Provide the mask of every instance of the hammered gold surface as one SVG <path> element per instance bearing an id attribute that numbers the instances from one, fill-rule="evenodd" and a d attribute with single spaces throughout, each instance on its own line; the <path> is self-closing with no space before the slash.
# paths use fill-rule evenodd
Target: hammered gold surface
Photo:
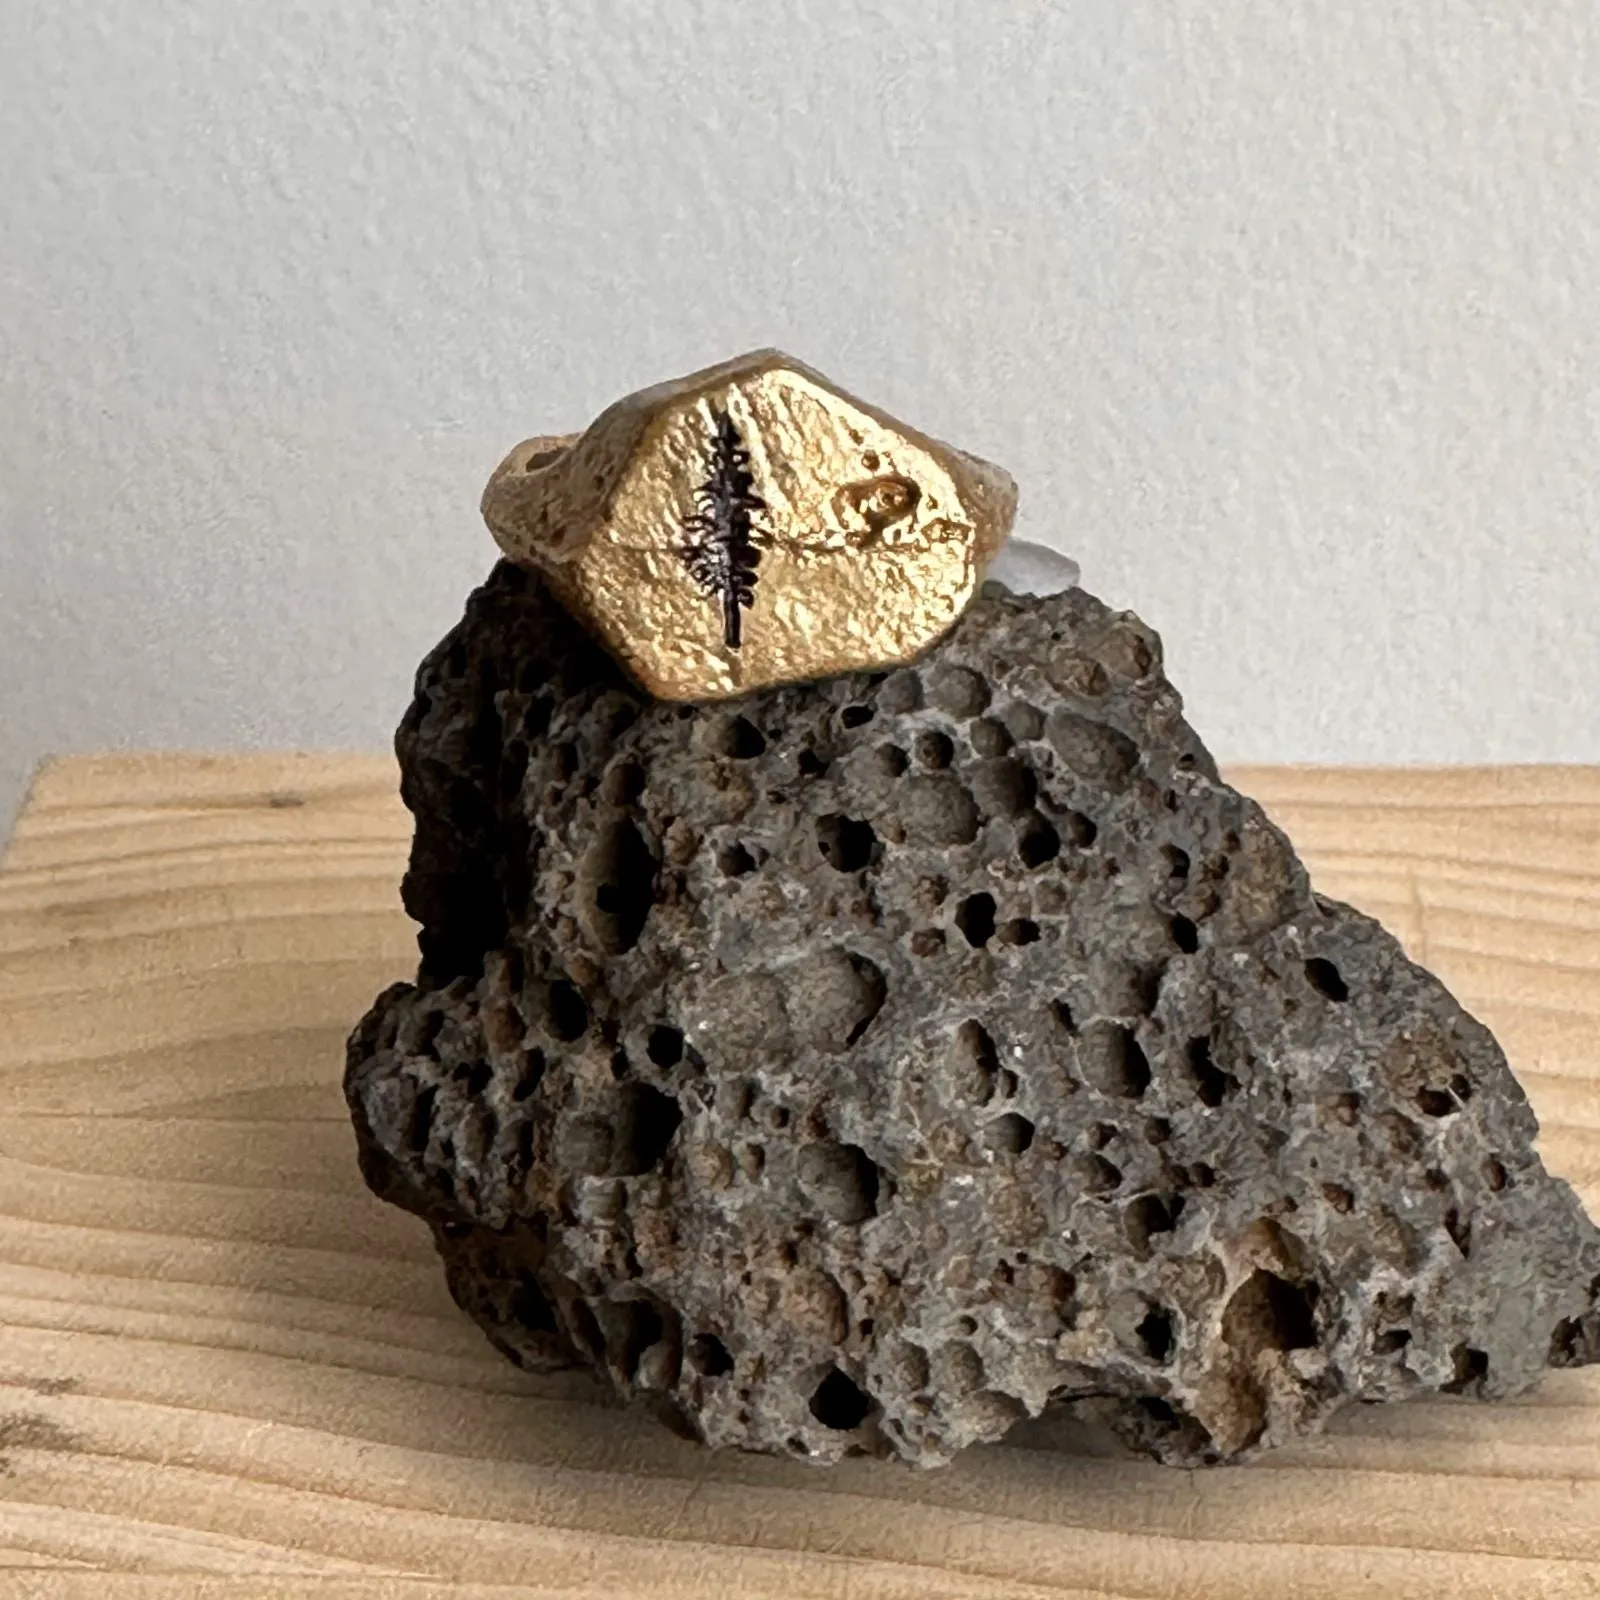
<path id="1" fill-rule="evenodd" d="M 482 498 L 484 518 L 507 556 L 538 571 L 647 691 L 672 701 L 724 698 L 770 685 L 901 663 L 916 656 L 950 627 L 975 592 L 1015 516 L 1016 485 L 1002 469 L 938 442 L 842 392 L 814 370 L 767 349 L 638 393 L 608 408 L 582 436 L 545 436 L 520 443 L 497 468 Z M 747 521 L 754 575 L 745 601 L 722 601 L 692 569 L 688 553 L 707 528 L 720 420 L 738 444 L 758 508 Z"/>

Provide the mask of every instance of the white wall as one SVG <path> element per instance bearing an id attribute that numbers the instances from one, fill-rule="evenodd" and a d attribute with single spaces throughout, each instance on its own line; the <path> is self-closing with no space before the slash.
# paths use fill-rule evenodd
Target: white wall
<path id="1" fill-rule="evenodd" d="M 754 345 L 776 342 L 918 423 L 1007 464 L 1023 484 L 1022 530 L 1080 556 L 1088 585 L 1158 625 L 1197 724 L 1223 758 L 1401 761 L 1600 759 L 1600 13 L 1594 0 L 1075 0 L 589 0 L 300 0 L 8 0 L 0 25 L 0 814 L 42 752 L 119 745 L 380 745 L 404 706 L 411 669 L 493 557 L 474 508 L 487 470 L 520 435 L 579 426 L 616 394 Z"/>

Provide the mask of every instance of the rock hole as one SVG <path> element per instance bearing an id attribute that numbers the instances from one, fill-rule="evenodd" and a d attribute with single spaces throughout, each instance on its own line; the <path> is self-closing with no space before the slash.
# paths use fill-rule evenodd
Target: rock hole
<path id="1" fill-rule="evenodd" d="M 1014 741 L 1011 735 L 1001 722 L 985 717 L 975 721 L 967 728 L 967 738 L 975 754 L 981 758 L 988 759 L 1003 755 L 1011 748 Z"/>
<path id="2" fill-rule="evenodd" d="M 1448 1091 L 1435 1088 L 1423 1088 L 1416 1093 L 1415 1102 L 1420 1110 L 1427 1116 L 1440 1118 L 1454 1114 L 1458 1109 L 1455 1099 Z"/>
<path id="3" fill-rule="evenodd" d="M 875 760 L 882 774 L 891 779 L 900 777 L 906 772 L 909 762 L 906 752 L 898 746 L 891 744 L 886 744 L 879 747 L 875 753 Z"/>
<path id="4" fill-rule="evenodd" d="M 1040 937 L 1040 929 L 1038 923 L 1029 918 L 1016 918 L 1008 921 L 999 927 L 998 933 L 1001 942 L 1011 946 L 1027 945 L 1037 941 Z"/>
<path id="5" fill-rule="evenodd" d="M 912 954 L 919 957 L 930 957 L 941 953 L 945 947 L 945 935 L 941 929 L 922 929 L 913 934 L 910 944 Z"/>
<path id="6" fill-rule="evenodd" d="M 1324 1199 L 1331 1208 L 1342 1214 L 1348 1214 L 1354 1209 L 1354 1195 L 1350 1189 L 1339 1184 L 1326 1183 L 1320 1188 Z"/>
<path id="7" fill-rule="evenodd" d="M 529 703 L 522 718 L 522 730 L 527 739 L 534 742 L 542 741 L 548 732 L 553 717 L 554 699 L 542 696 Z M 533 689 L 529 686 L 530 668 L 525 668 L 519 680 L 519 687 L 526 693 L 531 693 Z M 542 682 L 536 664 L 529 664 L 536 682 Z"/>
<path id="8" fill-rule="evenodd" d="M 599 1324 L 592 1309 L 585 1300 L 578 1299 L 568 1303 L 567 1314 L 572 1340 L 581 1349 L 587 1352 L 596 1363 L 603 1362 L 605 1356 L 604 1341 Z"/>
<path id="9" fill-rule="evenodd" d="M 1158 1146 L 1167 1142 L 1171 1136 L 1170 1123 L 1164 1118 L 1150 1118 L 1144 1124 L 1143 1132 L 1145 1140 L 1150 1144 Z"/>
<path id="10" fill-rule="evenodd" d="M 923 695 L 920 680 L 915 672 L 909 669 L 898 669 L 885 677 L 877 695 L 879 705 L 892 715 L 902 715 L 919 709 L 923 703 Z"/>
<path id="11" fill-rule="evenodd" d="M 907 779 L 900 794 L 898 823 L 913 842 L 926 846 L 951 846 L 971 843 L 979 834 L 980 816 L 973 797 L 958 779 L 951 774 L 923 772 Z"/>
<path id="12" fill-rule="evenodd" d="M 1215 1171 L 1211 1166 L 1203 1162 L 1190 1164 L 1188 1171 L 1188 1177 L 1192 1186 L 1199 1188 L 1208 1188 L 1214 1186 L 1216 1179 Z"/>
<path id="13" fill-rule="evenodd" d="M 1016 740 L 1025 742 L 1038 740 L 1043 736 L 1045 728 L 1044 714 L 1030 704 L 1023 702 L 1014 702 L 1003 711 L 1001 719 L 1008 731 Z"/>
<path id="14" fill-rule="evenodd" d="M 425 1153 L 430 1139 L 438 1090 L 438 1085 L 428 1085 L 417 1095 L 413 1104 L 408 1133 L 408 1148 L 417 1155 Z"/>
<path id="15" fill-rule="evenodd" d="M 437 1056 L 436 1045 L 447 1018 L 442 1011 L 433 1010 L 426 1013 L 416 1026 L 411 1047 L 413 1053 L 423 1056 Z"/>
<path id="16" fill-rule="evenodd" d="M 546 1059 L 542 1050 L 534 1046 L 525 1052 L 520 1076 L 512 1092 L 512 1100 L 519 1103 L 526 1100 L 536 1091 L 546 1069 Z"/>
<path id="17" fill-rule="evenodd" d="M 1375 1353 L 1384 1355 L 1397 1353 L 1405 1348 L 1411 1342 L 1412 1336 L 1411 1331 L 1402 1327 L 1384 1331 L 1375 1335 L 1373 1341 L 1373 1349 Z"/>
<path id="18" fill-rule="evenodd" d="M 1148 1356 L 1158 1364 L 1165 1364 L 1170 1357 L 1174 1344 L 1173 1318 L 1170 1311 L 1160 1306 L 1152 1306 L 1135 1330 L 1140 1342 Z"/>
<path id="19" fill-rule="evenodd" d="M 1464 1104 L 1472 1098 L 1472 1085 L 1464 1074 L 1456 1073 L 1449 1079 L 1449 1088 L 1458 1100 Z"/>
<path id="20" fill-rule="evenodd" d="M 647 1038 L 646 1053 L 651 1062 L 660 1068 L 668 1069 L 678 1064 L 684 1053 L 684 1036 L 681 1030 L 669 1025 L 661 1024 L 652 1028 Z"/>
<path id="21" fill-rule="evenodd" d="M 654 902 L 655 858 L 631 819 L 623 819 L 604 830 L 583 866 L 590 885 L 591 933 L 606 954 L 621 954 L 635 947 Z"/>
<path id="22" fill-rule="evenodd" d="M 696 1335 L 689 1344 L 687 1354 L 690 1366 L 704 1377 L 713 1378 L 724 1376 L 733 1371 L 734 1361 L 722 1340 L 712 1333 L 707 1332 Z"/>
<path id="23" fill-rule="evenodd" d="M 731 878 L 741 877 L 756 870 L 757 863 L 749 851 L 742 843 L 735 842 L 722 848 L 717 855 L 717 866 L 723 876 Z"/>
<path id="24" fill-rule="evenodd" d="M 981 948 L 987 945 L 995 931 L 995 902 L 993 896 L 984 891 L 966 898 L 958 908 L 955 917 L 956 925 L 970 945 L 975 948 Z"/>
<path id="25" fill-rule="evenodd" d="M 554 1307 L 542 1291 L 532 1275 L 525 1271 L 518 1271 L 516 1279 L 516 1286 L 509 1300 L 508 1309 L 511 1318 L 523 1328 L 531 1332 L 555 1335 L 560 1331 Z"/>
<path id="26" fill-rule="evenodd" d="M 1191 859 L 1188 853 L 1179 847 L 1169 844 L 1162 847 L 1162 854 L 1167 864 L 1167 874 L 1170 879 L 1176 881 L 1186 880 L 1190 871 Z"/>
<path id="27" fill-rule="evenodd" d="M 1122 1025 L 1106 1022 L 1095 1022 L 1084 1031 L 1079 1046 L 1080 1066 L 1087 1083 L 1104 1094 L 1130 1099 L 1141 1098 L 1152 1080 L 1148 1058 L 1131 1031 Z"/>
<path id="28" fill-rule="evenodd" d="M 1024 763 L 1010 758 L 996 758 L 982 762 L 968 776 L 980 808 L 986 815 L 1002 817 L 1018 816 L 1033 810 L 1037 796 L 1037 779 L 1032 769 Z"/>
<path id="29" fill-rule="evenodd" d="M 1124 1211 L 1124 1226 L 1130 1242 L 1137 1251 L 1148 1251 L 1152 1237 L 1173 1231 L 1176 1220 L 1167 1200 L 1160 1195 L 1146 1194 L 1132 1200 Z"/>
<path id="30" fill-rule="evenodd" d="M 551 769 L 557 781 L 563 783 L 571 779 L 576 773 L 579 763 L 579 753 L 577 744 L 569 739 L 557 743 L 552 747 L 550 757 Z"/>
<path id="31" fill-rule="evenodd" d="M 935 706 L 955 717 L 966 719 L 979 715 L 986 709 L 990 699 L 989 685 L 984 677 L 972 669 L 956 665 L 949 665 L 935 672 L 928 687 L 929 698 Z"/>
<path id="32" fill-rule="evenodd" d="M 655 1306 L 642 1299 L 631 1299 L 608 1303 L 605 1308 L 605 1319 L 611 1326 L 611 1336 L 608 1342 L 608 1351 L 617 1370 L 624 1378 L 631 1381 L 637 1377 L 640 1359 L 648 1349 L 661 1341 L 666 1328 L 662 1316 Z"/>
<path id="33" fill-rule="evenodd" d="M 957 1093 L 977 1103 L 984 1103 L 992 1097 L 999 1068 L 998 1054 L 992 1037 L 977 1019 L 967 1019 L 956 1031 L 953 1050 Z"/>
<path id="34" fill-rule="evenodd" d="M 1019 1154 L 1026 1150 L 1033 1141 L 1035 1129 L 1032 1121 L 1016 1113 L 1007 1113 L 989 1122 L 983 1130 L 983 1142 L 986 1148 L 1000 1154 Z"/>
<path id="35" fill-rule="evenodd" d="M 1443 1386 L 1443 1392 L 1455 1394 L 1466 1393 L 1469 1389 L 1480 1388 L 1488 1373 L 1488 1358 L 1485 1352 L 1463 1344 L 1455 1345 L 1452 1351 L 1454 1378 Z"/>
<path id="36" fill-rule="evenodd" d="M 1194 953 L 1198 950 L 1199 940 L 1196 924 L 1188 917 L 1181 915 L 1174 915 L 1170 923 L 1170 932 L 1174 943 L 1182 953 Z"/>
<path id="37" fill-rule="evenodd" d="M 1305 964 L 1305 973 L 1312 986 L 1332 1002 L 1343 1002 L 1347 1000 L 1349 995 L 1348 987 L 1338 969 L 1331 961 L 1319 957 L 1308 960 Z"/>
<path id="38" fill-rule="evenodd" d="M 501 952 L 501 977 L 506 983 L 507 992 L 514 995 L 522 988 L 528 964 L 523 959 L 522 951 L 515 945 Z"/>
<path id="39" fill-rule="evenodd" d="M 1116 790 L 1125 789 L 1140 760 L 1139 746 L 1118 729 L 1062 709 L 1050 713 L 1047 724 L 1047 737 L 1066 768 L 1075 775 L 1092 783 Z"/>
<path id="40" fill-rule="evenodd" d="M 586 1033 L 589 1022 L 588 1009 L 579 991 L 570 981 L 562 979 L 552 982 L 549 987 L 547 1009 L 549 1029 L 553 1037 L 562 1042 L 571 1043 L 581 1038 Z"/>
<path id="41" fill-rule="evenodd" d="M 1024 866 L 1033 869 L 1043 866 L 1058 856 L 1060 848 L 1060 837 L 1055 828 L 1041 814 L 1033 813 L 1019 831 L 1017 849 Z"/>
<path id="42" fill-rule="evenodd" d="M 1112 1193 L 1120 1187 L 1124 1175 L 1114 1164 L 1098 1154 L 1085 1154 L 1073 1160 L 1072 1171 L 1078 1186 L 1083 1193 L 1092 1196 L 1102 1196 Z"/>
<path id="43" fill-rule="evenodd" d="M 644 770 L 637 762 L 626 760 L 614 764 L 607 772 L 600 788 L 600 799 L 614 805 L 629 805 L 639 798 L 645 788 L 646 776 Z"/>
<path id="44" fill-rule="evenodd" d="M 1076 1022 L 1070 1005 L 1066 1000 L 1058 998 L 1051 1003 L 1050 1010 L 1055 1021 L 1069 1036 L 1076 1033 Z"/>
<path id="45" fill-rule="evenodd" d="M 466 1094 L 471 1097 L 477 1097 L 485 1091 L 493 1080 L 494 1074 L 492 1065 L 487 1060 L 480 1060 L 457 1067 L 452 1076 L 462 1083 Z"/>
<path id="46" fill-rule="evenodd" d="M 944 770 L 952 764 L 955 752 L 953 741 L 945 733 L 929 730 L 919 735 L 914 744 L 914 752 L 917 759 L 923 766 L 935 770 Z"/>
<path id="47" fill-rule="evenodd" d="M 1561 1318 L 1552 1331 L 1547 1364 L 1559 1367 L 1592 1364 L 1600 1355 L 1600 1329 L 1596 1328 L 1593 1312 L 1577 1318 Z M 1591 1303 L 1600 1293 L 1600 1279 L 1590 1285 L 1589 1296 Z"/>
<path id="48" fill-rule="evenodd" d="M 1238 1088 L 1237 1079 L 1216 1066 L 1212 1058 L 1210 1035 L 1201 1035 L 1191 1039 L 1186 1048 L 1186 1061 L 1199 1101 L 1209 1108 L 1216 1108 Z"/>
<path id="49" fill-rule="evenodd" d="M 683 1118 L 677 1099 L 647 1084 L 633 1082 L 620 1090 L 612 1169 L 620 1176 L 634 1176 L 649 1171 L 661 1160 Z"/>
<path id="50" fill-rule="evenodd" d="M 875 1163 L 858 1146 L 825 1141 L 807 1145 L 801 1150 L 797 1163 L 797 1174 L 801 1190 L 817 1209 L 838 1222 L 849 1224 L 862 1222 L 875 1213 L 881 1175 Z"/>
<path id="51" fill-rule="evenodd" d="M 871 1399 L 837 1367 L 832 1367 L 811 1397 L 809 1408 L 816 1421 L 832 1431 L 851 1431 L 865 1421 L 872 1408 Z"/>
<path id="52" fill-rule="evenodd" d="M 747 760 L 760 756 L 766 749 L 766 737 L 745 717 L 741 715 L 730 719 L 721 730 L 719 752 L 734 759 Z"/>
<path id="53" fill-rule="evenodd" d="M 1080 812 L 1073 810 L 1067 812 L 1064 821 L 1069 836 L 1074 844 L 1080 848 L 1087 848 L 1093 845 L 1098 835 L 1098 827 L 1092 819 Z"/>
<path id="54" fill-rule="evenodd" d="M 852 873 L 862 870 L 871 864 L 877 842 L 876 835 L 869 822 L 834 813 L 818 818 L 816 825 L 816 838 L 819 851 L 829 866 L 842 873 Z"/>
<path id="55" fill-rule="evenodd" d="M 848 729 L 858 728 L 873 720 L 876 713 L 872 706 L 860 702 L 844 706 L 840 716 L 841 724 Z"/>
<path id="56" fill-rule="evenodd" d="M 801 750 L 797 758 L 797 769 L 802 777 L 820 777 L 827 769 L 828 762 L 813 748 L 808 747 Z"/>
<path id="57" fill-rule="evenodd" d="M 1484 1163 L 1483 1171 L 1486 1184 L 1492 1192 L 1501 1192 L 1506 1188 L 1508 1179 L 1507 1170 L 1498 1157 L 1490 1156 Z"/>
<path id="58" fill-rule="evenodd" d="M 1453 1206 L 1447 1209 L 1443 1220 L 1445 1228 L 1463 1258 L 1467 1258 L 1470 1252 L 1471 1234 L 1471 1225 L 1470 1218 L 1464 1218 L 1457 1207 Z"/>
<path id="59" fill-rule="evenodd" d="M 1420 1127 L 1406 1117 L 1396 1112 L 1384 1112 L 1375 1119 L 1376 1124 L 1385 1136 L 1392 1152 L 1405 1159 L 1415 1158 L 1421 1153 L 1424 1141 Z"/>
<path id="60" fill-rule="evenodd" d="M 1242 1284 L 1229 1301 L 1223 1316 L 1223 1340 L 1242 1354 L 1251 1355 L 1263 1350 L 1285 1351 L 1313 1347 L 1317 1344 L 1313 1292 L 1264 1269 L 1258 1269 Z"/>
<path id="61" fill-rule="evenodd" d="M 853 952 L 846 952 L 846 961 L 854 979 L 853 989 L 848 998 L 856 1013 L 846 1033 L 845 1043 L 847 1047 L 856 1044 L 882 1008 L 887 994 L 886 980 L 881 969 L 867 958 Z"/>
<path id="62" fill-rule="evenodd" d="M 1139 1398 L 1137 1403 L 1140 1409 L 1154 1421 L 1164 1424 L 1176 1424 L 1179 1416 L 1170 1403 L 1158 1397 L 1148 1396 Z"/>
<path id="63" fill-rule="evenodd" d="M 499 779 L 502 798 L 511 799 L 520 792 L 530 760 L 530 748 L 525 740 L 516 739 L 507 744 L 501 756 Z M 275 796 L 271 799 L 274 805 L 283 803 L 283 797 Z"/>

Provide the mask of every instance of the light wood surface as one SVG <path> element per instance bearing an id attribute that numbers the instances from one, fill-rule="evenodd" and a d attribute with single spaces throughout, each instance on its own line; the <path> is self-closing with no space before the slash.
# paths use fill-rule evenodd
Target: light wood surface
<path id="1" fill-rule="evenodd" d="M 934 1473 L 863 1461 L 834 1468 L 706 1453 L 629 1414 L 600 1406 L 581 1374 L 534 1379 L 505 1364 L 449 1301 L 423 1228 L 362 1190 L 339 1090 L 343 1036 L 377 990 L 412 967 L 413 939 L 395 894 L 409 832 L 382 758 L 144 756 L 63 761 L 40 774 L 0 871 L 0 1595 L 85 1600 L 339 1596 L 825 1597 L 842 1600 L 1065 1596 L 1435 1597 L 1600 1595 L 1600 1372 L 1556 1373 L 1524 1401 L 1497 1407 L 1448 1400 L 1346 1414 L 1329 1435 L 1249 1466 L 1191 1475 L 1112 1457 L 1092 1438 L 1041 1426 Z M 1322 887 L 1380 916 L 1497 1031 L 1542 1117 L 1545 1159 L 1600 1205 L 1600 769 L 1385 772 L 1279 770 L 1233 772 L 1295 837 Z"/>

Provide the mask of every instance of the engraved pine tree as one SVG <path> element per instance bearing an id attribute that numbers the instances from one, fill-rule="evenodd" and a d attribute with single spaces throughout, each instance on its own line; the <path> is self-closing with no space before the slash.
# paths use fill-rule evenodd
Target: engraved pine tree
<path id="1" fill-rule="evenodd" d="M 754 491 L 749 454 L 738 428 L 727 411 L 713 408 L 709 475 L 696 491 L 697 508 L 685 522 L 690 541 L 682 553 L 685 564 L 698 586 L 722 608 L 725 646 L 736 651 L 741 645 L 741 610 L 752 607 L 760 553 L 754 542 L 755 516 L 765 509 L 765 502 Z"/>

